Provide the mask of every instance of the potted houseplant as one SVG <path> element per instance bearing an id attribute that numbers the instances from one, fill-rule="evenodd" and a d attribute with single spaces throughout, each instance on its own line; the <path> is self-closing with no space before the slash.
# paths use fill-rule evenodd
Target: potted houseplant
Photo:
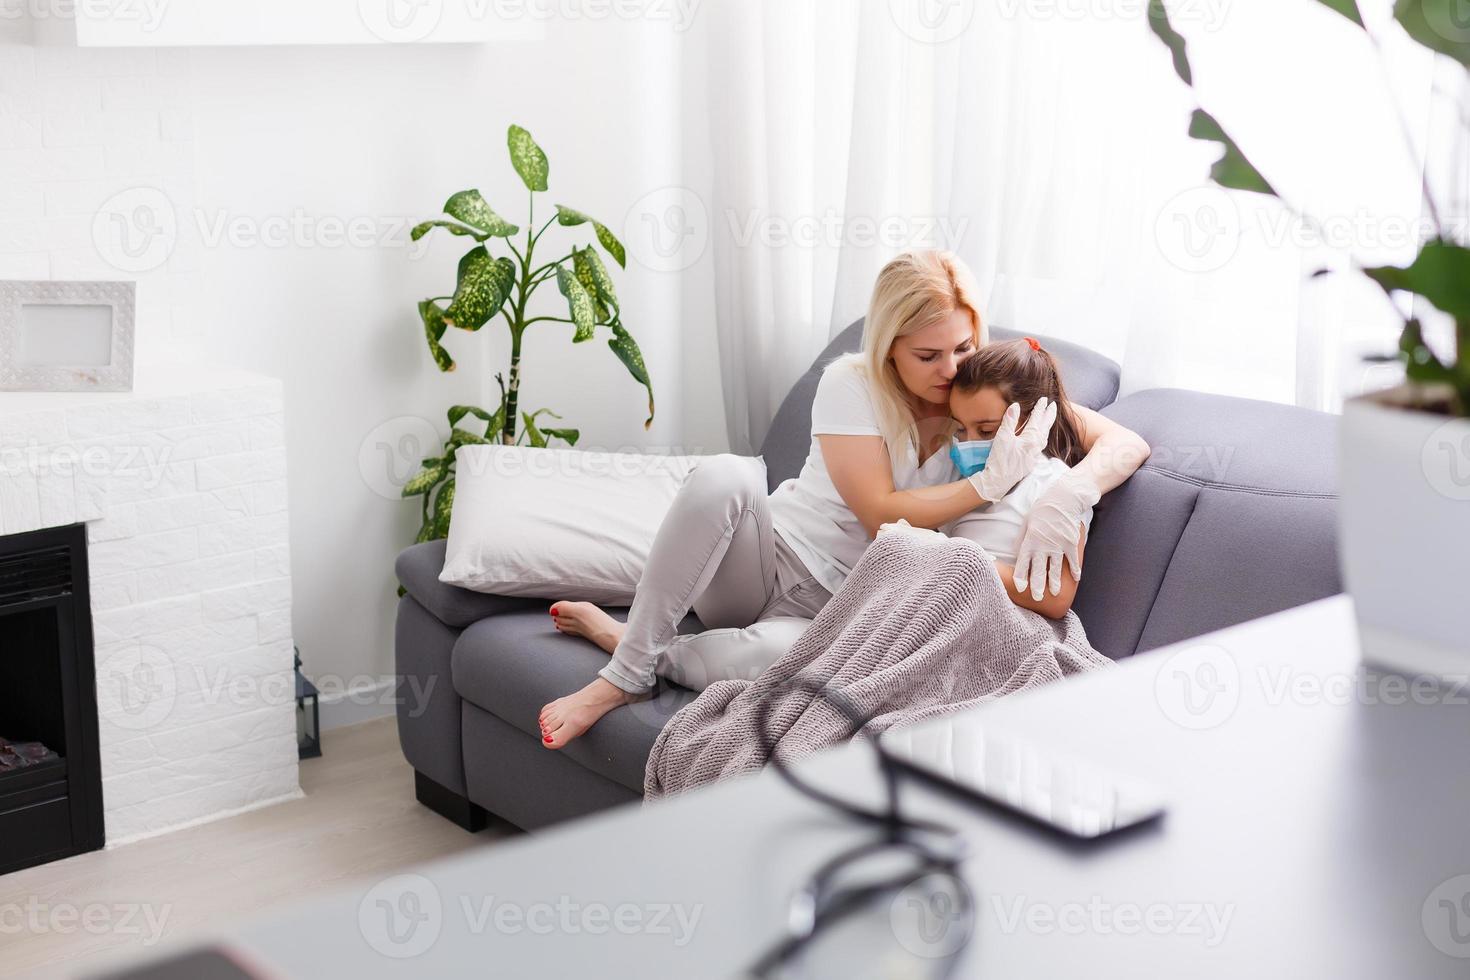
<path id="1" fill-rule="evenodd" d="M 559 204 L 539 228 L 534 227 L 535 194 L 548 191 L 549 164 L 546 155 L 525 129 L 512 124 L 506 137 L 511 163 L 529 192 L 526 225 L 520 247 L 515 243 L 522 230 L 495 212 L 475 188 L 451 194 L 442 209 L 451 218 L 424 221 L 411 230 L 415 241 L 437 228 L 475 243 L 459 261 L 453 295 L 427 298 L 417 305 L 429 352 L 440 371 L 454 371 L 456 364 L 443 342 L 449 326 L 474 333 L 499 315 L 511 333 L 509 372 L 495 375 L 501 394 L 493 410 L 473 405 L 454 405 L 447 410 L 449 433 L 441 454 L 423 459 L 421 470 L 401 489 L 404 498 L 420 497 L 422 517 L 417 543 L 447 537 L 455 486 L 455 453 L 461 445 L 489 443 L 546 447 L 556 440 L 575 446 L 579 430 L 537 422 L 543 415 L 561 420 L 549 407 L 526 412 L 519 403 L 522 374 L 522 340 L 526 329 L 537 323 L 571 325 L 573 344 L 593 340 L 605 326 L 610 350 L 648 394 L 647 429 L 654 417 L 653 391 L 641 351 L 624 324 L 612 277 L 591 243 L 553 252 L 556 257 L 538 263 L 538 246 L 545 258 L 542 236 L 554 224 L 561 227 L 590 226 L 598 245 L 621 267 L 625 267 L 625 248 L 606 226 L 583 213 Z M 535 314 L 529 305 L 538 288 L 554 280 L 565 303 L 565 315 Z"/>
<path id="2" fill-rule="evenodd" d="M 1424 205 L 1436 230 L 1407 266 L 1356 267 L 1388 294 L 1416 295 L 1455 324 L 1453 348 L 1440 354 L 1427 345 L 1419 317 L 1405 316 L 1396 353 L 1379 359 L 1400 359 L 1406 371 L 1402 385 L 1348 400 L 1340 428 L 1340 488 L 1339 549 L 1344 582 L 1354 601 L 1363 657 L 1375 666 L 1462 682 L 1470 671 L 1470 600 L 1470 400 L 1470 249 L 1446 229 L 1427 179 L 1423 189 Z M 1470 34 L 1455 19 L 1456 0 L 1396 0 L 1393 18 L 1415 42 L 1470 67 Z M 1188 131 L 1191 137 L 1220 144 L 1224 152 L 1211 171 L 1211 179 L 1221 187 L 1281 197 L 1207 111 L 1196 108 Z M 1163 0 L 1149 0 L 1149 27 L 1171 52 L 1175 72 L 1186 85 L 1194 86 L 1184 38 L 1171 27 Z M 1367 32 L 1357 0 L 1316 0 Z"/>

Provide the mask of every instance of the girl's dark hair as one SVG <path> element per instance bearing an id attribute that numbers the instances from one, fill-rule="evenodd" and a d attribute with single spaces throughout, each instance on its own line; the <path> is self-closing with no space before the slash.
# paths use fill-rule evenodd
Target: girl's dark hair
<path id="1" fill-rule="evenodd" d="M 1024 426 L 1036 402 L 1044 396 L 1057 405 L 1057 415 L 1049 436 L 1046 454 L 1073 466 L 1084 457 L 1080 424 L 1063 387 L 1058 366 L 1050 353 L 1029 339 L 985 343 L 974 354 L 962 361 L 952 382 L 952 391 L 973 392 L 986 387 L 996 387 L 1006 404 L 1020 403 L 1022 411 L 1020 422 Z"/>

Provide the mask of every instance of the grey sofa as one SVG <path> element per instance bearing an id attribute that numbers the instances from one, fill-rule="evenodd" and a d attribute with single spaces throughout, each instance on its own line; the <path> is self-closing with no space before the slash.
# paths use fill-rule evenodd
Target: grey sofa
<path id="1" fill-rule="evenodd" d="M 1153 448 L 1151 459 L 1125 485 L 1102 498 L 1096 510 L 1075 609 L 1097 649 L 1116 659 L 1340 592 L 1335 542 L 1335 416 L 1279 405 L 1179 390 L 1148 390 L 1117 401 L 1118 365 L 1080 346 L 1040 338 L 1059 358 L 1070 397 L 1139 432 Z M 406 590 L 397 611 L 398 724 L 402 751 L 415 770 L 417 799 L 470 830 L 481 829 L 492 815 L 529 830 L 640 799 L 645 760 L 661 726 L 696 694 L 662 679 L 654 699 L 616 709 L 563 751 L 546 750 L 539 740 L 539 707 L 586 684 L 608 658 L 589 643 L 554 631 L 547 602 L 468 592 L 439 582 L 445 542 L 414 545 L 400 554 L 395 569 Z M 789 393 L 762 448 L 773 487 L 800 471 L 810 440 L 810 405 L 822 365 L 860 344 L 861 321 L 839 335 Z M 692 613 L 680 629 L 701 628 Z M 1018 336 L 997 328 L 997 339 Z"/>

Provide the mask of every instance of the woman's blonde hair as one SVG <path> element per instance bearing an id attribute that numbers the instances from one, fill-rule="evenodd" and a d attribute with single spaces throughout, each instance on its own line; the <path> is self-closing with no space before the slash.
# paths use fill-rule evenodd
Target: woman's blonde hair
<path id="1" fill-rule="evenodd" d="M 957 308 L 969 311 L 977 348 L 988 341 L 988 332 L 979 311 L 978 289 L 967 265 L 956 255 L 946 250 L 917 250 L 900 254 L 885 265 L 875 283 L 863 331 L 861 350 L 836 359 L 857 367 L 865 375 L 880 429 L 892 459 L 897 459 L 900 447 L 907 441 L 918 460 L 921 450 L 910 397 L 889 357 L 895 341 L 949 317 Z"/>

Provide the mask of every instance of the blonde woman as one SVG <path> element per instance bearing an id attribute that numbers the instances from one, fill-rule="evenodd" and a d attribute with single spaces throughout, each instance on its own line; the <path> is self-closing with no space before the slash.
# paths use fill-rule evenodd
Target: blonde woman
<path id="1" fill-rule="evenodd" d="M 813 617 L 839 588 L 883 523 L 903 521 L 934 530 L 988 501 L 999 501 L 1042 460 L 1054 414 L 1038 403 L 1023 431 L 1015 430 L 1016 405 L 998 429 L 983 471 L 961 480 L 947 450 L 954 427 L 949 414 L 949 388 L 960 363 L 988 340 L 972 276 L 958 256 L 938 250 L 902 254 L 884 266 L 874 287 L 860 351 L 836 359 L 825 369 L 814 396 L 810 453 L 799 475 L 767 494 L 764 468 L 754 460 L 724 454 L 701 461 L 681 488 L 657 534 L 625 625 L 591 603 L 560 600 L 549 609 L 559 631 L 588 638 L 613 656 L 590 684 L 543 707 L 539 717 L 545 746 L 559 749 L 578 737 L 613 707 L 649 696 L 658 664 L 701 663 L 770 651 L 772 629 Z M 1085 408 L 1076 406 L 1085 458 L 1048 488 L 1029 513 L 1015 568 L 1015 586 L 1040 600 L 1047 586 L 1057 595 L 1064 560 L 1079 579 L 1078 540 L 1083 517 L 1100 496 L 1129 478 L 1149 453 L 1139 436 Z M 677 626 L 692 608 L 709 632 L 679 636 Z"/>

